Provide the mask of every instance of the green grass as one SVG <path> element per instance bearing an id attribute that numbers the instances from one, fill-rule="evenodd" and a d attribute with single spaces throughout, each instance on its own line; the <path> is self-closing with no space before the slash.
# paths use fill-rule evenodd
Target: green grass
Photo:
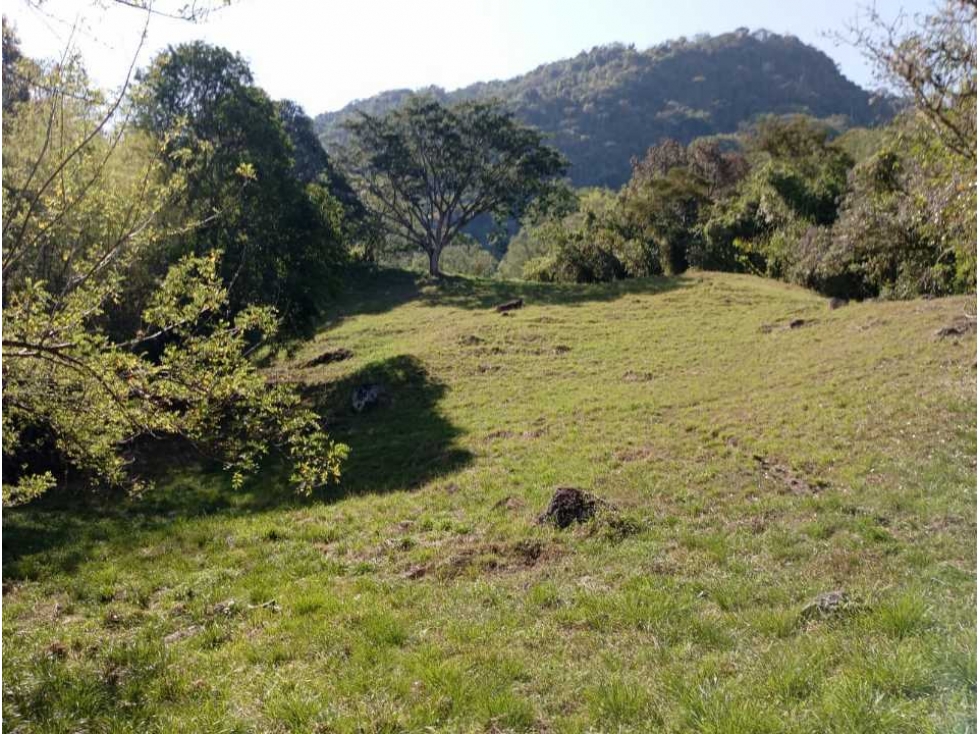
<path id="1" fill-rule="evenodd" d="M 360 281 L 313 340 L 270 367 L 278 379 L 299 382 L 328 417 L 332 433 L 352 447 L 343 483 L 308 500 L 293 497 L 275 468 L 234 494 L 225 478 L 171 452 L 157 457 L 160 487 L 139 501 L 97 503 L 56 499 L 4 514 L 4 731 L 340 732 L 453 731 L 797 733 L 974 731 L 975 699 L 976 338 L 938 339 L 934 332 L 974 305 L 974 299 L 853 304 L 834 311 L 813 294 L 767 280 L 715 273 L 582 288 L 453 280 L 436 287 L 389 271 Z M 616 505 L 615 515 L 564 532 L 534 524 L 554 488 L 564 484 L 588 489 Z M 374 411 L 356 416 L 348 406 L 353 385 L 383 381 L 392 399 Z M 849 603 L 821 616 L 800 615 L 818 593 L 845 590 Z M 299 365 L 339 345 L 355 353 L 349 360 L 307 370 Z M 491 305 L 519 294 L 528 305 L 508 318 L 491 312 Z"/>

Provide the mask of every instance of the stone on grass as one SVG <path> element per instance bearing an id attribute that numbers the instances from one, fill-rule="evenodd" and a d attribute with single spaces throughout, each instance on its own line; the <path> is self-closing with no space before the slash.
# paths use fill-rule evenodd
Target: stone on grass
<path id="1" fill-rule="evenodd" d="M 351 404 L 354 412 L 361 413 L 379 404 L 386 397 L 387 392 L 383 385 L 375 383 L 358 386 L 353 392 L 351 398 Z"/>
<path id="2" fill-rule="evenodd" d="M 802 620 L 806 621 L 814 619 L 833 617 L 843 613 L 854 606 L 852 601 L 846 592 L 842 590 L 832 590 L 818 595 L 802 609 L 800 616 Z"/>
<path id="3" fill-rule="evenodd" d="M 347 360 L 353 356 L 353 352 L 347 348 L 339 347 L 339 348 L 328 350 L 302 364 L 302 368 L 310 368 L 318 366 Z"/>

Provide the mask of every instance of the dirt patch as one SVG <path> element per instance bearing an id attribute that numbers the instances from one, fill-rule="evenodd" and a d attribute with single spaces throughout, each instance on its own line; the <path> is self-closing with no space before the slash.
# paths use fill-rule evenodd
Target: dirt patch
<path id="1" fill-rule="evenodd" d="M 802 608 L 799 617 L 800 621 L 804 623 L 824 619 L 837 618 L 859 610 L 860 605 L 843 590 L 835 590 L 820 594 Z"/>
<path id="2" fill-rule="evenodd" d="M 642 447 L 631 447 L 615 451 L 613 454 L 614 459 L 623 463 L 628 463 L 646 460 L 653 456 L 655 452 L 653 448 L 648 446 Z"/>
<path id="3" fill-rule="evenodd" d="M 571 351 L 571 347 L 561 344 L 557 344 L 553 349 L 554 354 L 563 354 L 567 353 Z"/>
<path id="4" fill-rule="evenodd" d="M 163 639 L 164 644 L 172 644 L 192 636 L 203 630 L 201 625 L 194 624 L 188 627 L 177 630 L 167 635 Z"/>
<path id="5" fill-rule="evenodd" d="M 508 439 L 514 437 L 514 432 L 506 429 L 498 429 L 491 432 L 486 435 L 486 440 L 493 440 Z"/>
<path id="6" fill-rule="evenodd" d="M 808 320 L 800 318 L 796 318 L 790 320 L 787 324 L 783 325 L 773 324 L 762 324 L 759 328 L 759 332 L 766 334 L 772 333 L 777 331 L 794 330 L 810 326 L 814 323 L 814 320 Z"/>
<path id="7" fill-rule="evenodd" d="M 951 324 L 941 328 L 935 332 L 935 336 L 940 339 L 963 336 L 974 333 L 976 333 L 977 327 L 976 320 L 963 316 L 958 318 Z"/>
<path id="8" fill-rule="evenodd" d="M 345 361 L 353 356 L 353 352 L 346 348 L 341 347 L 332 350 L 328 350 L 302 364 L 302 368 L 310 368 L 322 365 Z"/>
<path id="9" fill-rule="evenodd" d="M 410 580 L 416 580 L 424 577 L 428 572 L 427 567 L 420 565 L 415 565 L 406 570 L 402 575 L 403 578 Z"/>
<path id="10" fill-rule="evenodd" d="M 626 382 L 648 382 L 653 380 L 654 376 L 651 372 L 639 372 L 630 370 L 625 373 L 622 379 Z"/>
<path id="11" fill-rule="evenodd" d="M 537 539 L 526 539 L 510 543 L 475 543 L 462 548 L 436 567 L 435 574 L 444 578 L 451 578 L 470 573 L 482 574 L 515 572 L 532 568 L 540 564 L 552 561 L 561 555 L 560 547 Z"/>
<path id="12" fill-rule="evenodd" d="M 526 503 L 521 498 L 508 496 L 496 502 L 493 506 L 493 510 L 499 510 L 516 511 L 524 508 Z"/>
<path id="13" fill-rule="evenodd" d="M 797 475 L 792 469 L 785 465 L 755 453 L 753 457 L 758 464 L 765 476 L 774 479 L 783 483 L 789 492 L 799 495 L 816 494 L 827 486 L 825 482 L 808 480 Z"/>

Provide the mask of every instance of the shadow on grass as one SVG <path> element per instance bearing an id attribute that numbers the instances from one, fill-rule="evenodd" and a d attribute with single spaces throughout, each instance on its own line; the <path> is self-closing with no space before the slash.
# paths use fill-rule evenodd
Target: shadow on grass
<path id="1" fill-rule="evenodd" d="M 336 500 L 355 493 L 411 490 L 438 476 L 453 472 L 471 462 L 473 454 L 454 445 L 459 432 L 437 409 L 446 387 L 430 376 L 418 360 L 408 355 L 369 365 L 343 381 L 310 389 L 306 395 L 326 417 L 331 437 L 351 447 L 340 485 L 321 488 L 309 498 L 296 495 L 288 484 L 288 466 L 271 464 L 239 491 L 232 490 L 230 480 L 215 463 L 203 463 L 187 446 L 157 444 L 143 468 L 145 476 L 156 476 L 158 486 L 140 497 L 66 489 L 54 491 L 25 507 L 5 510 L 3 520 L 3 580 L 14 581 L 43 577 L 51 572 L 69 573 L 109 544 L 119 551 L 136 545 L 141 532 L 159 530 L 178 522 L 206 516 L 238 516 L 291 509 Z M 349 401 L 355 387 L 369 383 L 384 385 L 388 397 L 380 404 L 358 415 Z"/>
<path id="2" fill-rule="evenodd" d="M 624 296 L 657 294 L 687 287 L 693 284 L 690 279 L 662 276 L 592 284 L 557 284 L 472 278 L 448 275 L 436 280 L 425 275 L 404 270 L 385 268 L 375 269 L 359 266 L 351 269 L 347 277 L 344 292 L 325 312 L 320 328 L 332 328 L 348 317 L 384 313 L 414 300 L 428 305 L 471 310 L 487 310 L 511 299 L 522 298 L 527 305 L 573 305 L 615 300 Z"/>
<path id="3" fill-rule="evenodd" d="M 446 419 L 438 409 L 438 403 L 447 388 L 428 373 L 420 361 L 408 354 L 368 365 L 340 382 L 307 388 L 306 394 L 327 417 L 331 437 L 348 445 L 351 451 L 344 467 L 344 478 L 339 486 L 326 492 L 333 496 L 362 492 L 381 492 L 413 489 L 441 475 L 453 472 L 471 462 L 473 454 L 454 445 L 460 431 Z M 358 415 L 351 406 L 351 395 L 359 385 L 378 384 L 383 386 L 385 395 L 379 404 Z"/>

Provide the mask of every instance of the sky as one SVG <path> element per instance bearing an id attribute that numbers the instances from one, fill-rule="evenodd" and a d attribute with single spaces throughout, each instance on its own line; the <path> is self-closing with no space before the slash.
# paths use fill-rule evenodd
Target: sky
<path id="1" fill-rule="evenodd" d="M 876 86 L 870 68 L 856 49 L 836 44 L 827 34 L 841 29 L 866 3 L 840 0 L 238 0 L 211 14 L 205 22 L 195 24 L 153 16 L 138 62 L 141 66 L 165 46 L 199 38 L 240 53 L 249 62 L 257 83 L 275 99 L 288 98 L 299 102 L 312 116 L 386 90 L 436 85 L 452 90 L 474 82 L 514 77 L 549 61 L 570 57 L 595 46 L 615 42 L 630 43 L 641 49 L 680 36 L 723 33 L 742 27 L 792 34 L 832 56 L 847 77 L 867 88 Z M 69 38 L 73 39 L 96 83 L 110 89 L 120 84 L 137 47 L 146 14 L 107 0 L 4 0 L 3 13 L 15 23 L 26 55 L 44 58 L 59 56 Z M 928 11 L 933 0 L 876 0 L 876 9 L 886 18 Z M 163 10 L 185 4 L 187 0 L 156 0 L 155 8 Z"/>

